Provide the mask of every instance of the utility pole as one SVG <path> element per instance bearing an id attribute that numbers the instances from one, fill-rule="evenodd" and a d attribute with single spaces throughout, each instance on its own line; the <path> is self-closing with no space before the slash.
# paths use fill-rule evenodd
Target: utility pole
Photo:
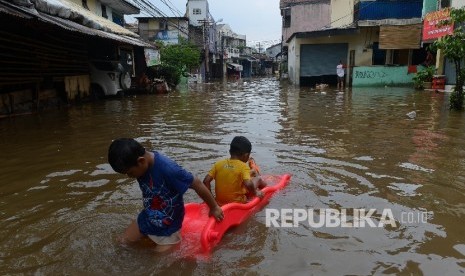
<path id="1" fill-rule="evenodd" d="M 208 28 L 210 21 L 207 19 L 201 19 L 203 20 L 198 20 L 198 22 L 203 24 L 204 47 L 205 59 L 204 58 L 205 66 L 205 82 L 208 82 L 209 80 L 209 35 Z"/>
<path id="2" fill-rule="evenodd" d="M 220 32 L 221 44 L 221 62 L 222 60 L 221 67 L 222 65 L 221 71 L 222 75 L 222 79 L 224 79 L 226 74 L 225 66 L 224 49 L 224 35 L 223 31 Z"/>

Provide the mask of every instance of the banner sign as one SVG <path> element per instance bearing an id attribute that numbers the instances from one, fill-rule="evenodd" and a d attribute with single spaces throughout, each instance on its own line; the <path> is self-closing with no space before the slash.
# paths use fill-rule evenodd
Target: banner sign
<path id="1" fill-rule="evenodd" d="M 178 44 L 179 42 L 179 31 L 173 30 L 175 31 L 169 30 L 171 31 L 166 30 L 162 30 L 164 31 L 159 31 L 155 37 L 155 40 L 161 41 L 166 45 Z"/>
<path id="2" fill-rule="evenodd" d="M 443 10 L 432 12 L 427 14 L 424 19 L 423 28 L 423 41 L 436 39 L 453 33 L 453 24 L 438 27 L 437 24 L 444 20 L 450 20 L 450 9 L 443 9 Z"/>
<path id="3" fill-rule="evenodd" d="M 160 58 L 159 51 L 154 49 L 146 48 L 144 50 L 146 64 L 148 67 L 160 64 Z"/>

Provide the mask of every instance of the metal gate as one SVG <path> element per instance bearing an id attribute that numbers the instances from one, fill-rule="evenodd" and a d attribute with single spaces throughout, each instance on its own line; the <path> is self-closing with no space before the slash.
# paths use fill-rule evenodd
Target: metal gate
<path id="1" fill-rule="evenodd" d="M 300 77 L 308 77 L 328 75 L 336 75 L 336 67 L 342 59 L 343 64 L 347 62 L 348 47 L 348 43 L 340 43 L 338 44 L 307 44 L 301 45 L 300 66 Z"/>

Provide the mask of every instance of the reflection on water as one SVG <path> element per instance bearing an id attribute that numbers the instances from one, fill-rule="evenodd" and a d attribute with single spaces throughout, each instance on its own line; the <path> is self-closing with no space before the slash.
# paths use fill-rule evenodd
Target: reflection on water
<path id="1" fill-rule="evenodd" d="M 249 271 L 273 275 L 290 274 L 382 274 L 459 274 L 465 271 L 465 226 L 459 223 L 465 215 L 465 163 L 464 114 L 448 111 L 448 95 L 416 91 L 406 88 L 367 88 L 341 92 L 328 89 L 324 92 L 284 85 L 270 78 L 237 83 L 200 84 L 168 95 L 140 95 L 118 100 L 109 100 L 42 114 L 0 121 L 0 140 L 2 177 L 0 195 L 0 273 L 79 274 L 121 274 L 142 275 L 175 271 L 181 274 L 202 273 L 242 274 Z M 135 181 L 114 173 L 106 162 L 107 146 L 116 137 L 134 137 L 148 147 L 160 150 L 202 178 L 213 162 L 228 155 L 228 145 L 232 137 L 241 134 L 246 136 L 253 142 L 253 154 L 265 173 L 278 175 L 289 171 L 293 176 L 291 185 L 271 200 L 268 208 L 341 209 L 391 209 L 397 220 L 403 213 L 425 212 L 428 223 L 399 223 L 398 227 L 364 228 L 321 227 L 315 229 L 304 223 L 295 228 L 265 227 L 265 211 L 260 212 L 245 224 L 231 231 L 214 251 L 210 261 L 183 258 L 177 250 L 163 256 L 155 255 L 150 246 L 124 247 L 117 244 L 115 239 L 136 215 L 141 205 L 140 192 Z M 185 201 L 200 201 L 194 192 L 188 191 Z M 412 111 L 417 111 L 415 120 L 405 115 Z"/>

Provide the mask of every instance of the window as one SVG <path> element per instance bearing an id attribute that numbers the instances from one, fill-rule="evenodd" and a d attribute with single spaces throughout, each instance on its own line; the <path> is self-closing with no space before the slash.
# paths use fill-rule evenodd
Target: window
<path id="1" fill-rule="evenodd" d="M 120 63 L 126 71 L 130 73 L 131 76 L 134 76 L 134 69 L 133 54 L 132 49 L 126 48 L 120 48 L 119 51 L 119 55 L 120 59 L 119 61 Z"/>
<path id="2" fill-rule="evenodd" d="M 290 8 L 288 8 L 283 10 L 283 27 L 285 28 L 289 28 L 291 25 L 291 12 Z"/>
<path id="3" fill-rule="evenodd" d="M 89 10 L 87 0 L 82 0 L 82 5 L 84 8 Z"/>
<path id="4" fill-rule="evenodd" d="M 441 0 L 440 3 L 441 7 L 439 8 L 444 8 L 452 6 L 451 5 L 451 0 Z"/>
<path id="5" fill-rule="evenodd" d="M 107 18 L 108 18 L 107 11 L 106 10 L 106 6 L 102 4 L 101 7 L 102 13 L 102 17 Z"/>
<path id="6" fill-rule="evenodd" d="M 119 14 L 113 11 L 112 14 L 112 18 L 113 22 L 121 26 L 124 26 L 124 18 L 122 14 Z"/>
<path id="7" fill-rule="evenodd" d="M 408 49 L 394 49 L 396 50 L 392 50 L 392 64 L 403 65 L 409 65 L 409 61 L 411 56 L 410 52 L 412 52 Z"/>
<path id="8" fill-rule="evenodd" d="M 197 8 L 194 8 L 193 10 L 193 14 L 196 15 L 201 15 L 202 13 L 201 9 Z"/>
<path id="9" fill-rule="evenodd" d="M 159 29 L 162 30 L 166 30 L 167 28 L 167 21 L 161 20 L 159 22 Z"/>
<path id="10" fill-rule="evenodd" d="M 374 65 L 385 65 L 386 54 L 386 50 L 383 50 L 379 49 L 379 44 L 380 43 L 376 42 L 374 44 L 373 42 L 372 63 Z"/>

